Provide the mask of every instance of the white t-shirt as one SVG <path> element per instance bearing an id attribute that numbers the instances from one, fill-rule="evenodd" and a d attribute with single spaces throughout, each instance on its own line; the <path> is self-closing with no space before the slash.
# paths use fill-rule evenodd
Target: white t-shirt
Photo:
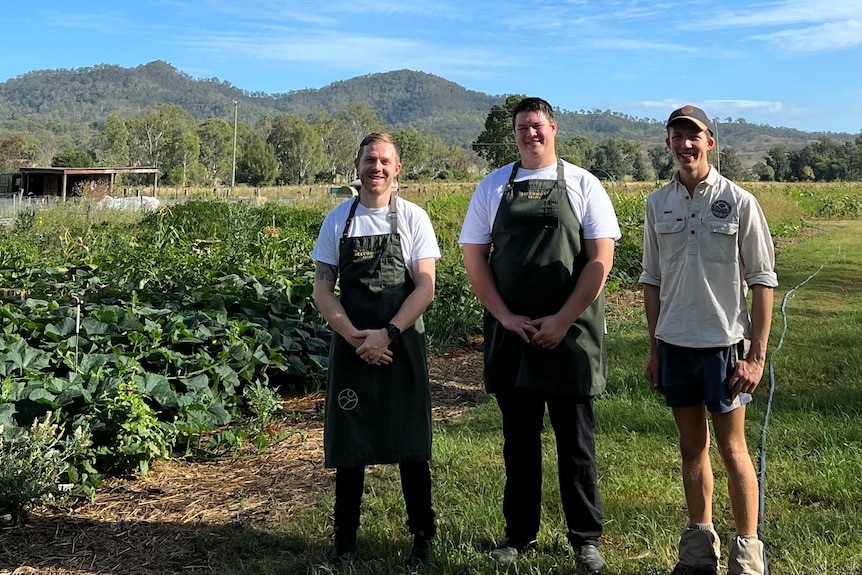
<path id="1" fill-rule="evenodd" d="M 403 257 L 408 270 L 412 277 L 412 262 L 429 258 L 439 259 L 441 254 L 430 219 L 425 211 L 419 206 L 397 196 L 398 225 Z M 355 198 L 349 198 L 329 212 L 325 218 L 311 256 L 316 261 L 337 266 L 339 261 L 339 244 L 348 215 Z M 389 206 L 370 209 L 360 203 L 357 207 L 348 236 L 355 237 L 378 235 L 388 235 L 391 230 Z"/>
<path id="2" fill-rule="evenodd" d="M 611 200 L 598 178 L 586 170 L 563 160 L 564 174 L 569 201 L 583 229 L 585 239 L 611 238 L 617 240 L 622 236 Z M 493 224 L 514 164 L 510 163 L 486 176 L 477 187 L 473 195 L 463 224 L 459 241 L 462 244 L 491 244 Z M 536 170 L 519 169 L 515 181 L 534 179 L 557 180 L 557 166 L 556 162 L 550 166 Z"/>

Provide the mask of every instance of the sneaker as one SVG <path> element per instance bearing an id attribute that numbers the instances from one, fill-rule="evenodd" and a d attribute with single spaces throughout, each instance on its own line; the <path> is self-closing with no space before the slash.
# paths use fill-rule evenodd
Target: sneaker
<path id="1" fill-rule="evenodd" d="M 418 570 L 427 563 L 431 547 L 431 539 L 423 536 L 416 535 L 414 538 L 413 545 L 407 561 L 407 566 L 409 570 L 414 571 Z"/>
<path id="2" fill-rule="evenodd" d="M 600 553 L 596 545 L 588 544 L 580 546 L 577 550 L 577 561 L 580 571 L 588 575 L 598 575 L 602 573 L 606 567 L 606 563 Z"/>
<path id="3" fill-rule="evenodd" d="M 351 533 L 340 533 L 336 532 L 334 544 L 329 551 L 328 556 L 328 562 L 334 566 L 340 566 L 345 562 L 355 559 L 357 555 L 357 551 L 356 536 L 355 532 Z"/>
<path id="4" fill-rule="evenodd" d="M 679 563 L 677 563 L 670 575 L 717 575 L 717 570 L 713 569 L 693 567 Z"/>
<path id="5" fill-rule="evenodd" d="M 536 539 L 523 543 L 515 541 L 507 537 L 503 539 L 500 543 L 493 548 L 490 553 L 491 557 L 501 565 L 507 565 L 516 561 L 519 555 L 531 549 L 535 548 L 537 544 Z"/>

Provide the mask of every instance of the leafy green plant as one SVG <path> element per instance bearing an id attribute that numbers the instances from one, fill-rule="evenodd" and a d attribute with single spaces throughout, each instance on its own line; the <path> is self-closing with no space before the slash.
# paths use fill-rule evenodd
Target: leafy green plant
<path id="1" fill-rule="evenodd" d="M 10 515 L 12 519 L 23 518 L 28 509 L 38 505 L 47 497 L 57 492 L 57 480 L 65 464 L 65 460 L 69 452 L 77 448 L 76 442 L 83 442 L 83 435 L 80 431 L 67 446 L 63 441 L 57 424 L 53 422 L 53 413 L 48 413 L 40 420 L 35 420 L 27 431 L 13 439 L 4 438 L 5 434 L 4 424 L 0 424 L 0 515 Z"/>

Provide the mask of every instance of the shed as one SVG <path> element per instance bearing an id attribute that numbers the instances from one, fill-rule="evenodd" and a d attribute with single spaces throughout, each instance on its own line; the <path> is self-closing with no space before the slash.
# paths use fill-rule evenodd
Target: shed
<path id="1" fill-rule="evenodd" d="M 112 196 L 117 174 L 153 174 L 153 195 L 157 197 L 159 167 L 109 167 L 87 168 L 52 167 L 21 167 L 22 180 L 21 189 L 24 195 L 50 195 L 59 196 L 64 200 L 69 196 L 75 185 L 83 181 L 100 181 L 109 183 L 110 192 Z"/>

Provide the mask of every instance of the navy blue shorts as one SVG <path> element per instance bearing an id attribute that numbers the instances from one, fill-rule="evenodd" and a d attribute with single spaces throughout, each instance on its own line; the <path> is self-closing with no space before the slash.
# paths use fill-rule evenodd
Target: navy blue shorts
<path id="1" fill-rule="evenodd" d="M 658 340 L 658 349 L 660 366 L 661 388 L 664 394 L 666 405 L 672 408 L 682 408 L 704 403 L 710 413 L 727 413 L 752 401 L 752 395 L 745 393 L 732 393 L 727 383 L 735 370 L 738 359 L 744 355 L 744 341 L 727 347 L 709 348 L 688 348 L 669 344 Z"/>

